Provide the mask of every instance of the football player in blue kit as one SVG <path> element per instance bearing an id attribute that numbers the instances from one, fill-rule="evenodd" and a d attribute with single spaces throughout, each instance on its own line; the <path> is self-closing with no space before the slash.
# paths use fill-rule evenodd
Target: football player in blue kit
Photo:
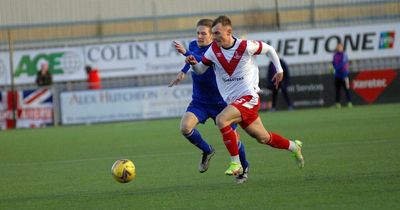
<path id="1" fill-rule="evenodd" d="M 200 173 L 206 172 L 209 166 L 211 159 L 215 152 L 214 148 L 206 142 L 196 128 L 199 123 L 204 124 L 208 118 L 212 118 L 215 123 L 216 116 L 228 105 L 224 101 L 219 92 L 216 81 L 214 70 L 210 67 L 204 74 L 198 75 L 192 72 L 193 89 L 192 100 L 181 120 L 180 128 L 182 135 L 203 152 L 203 154 L 198 168 Z M 213 20 L 207 19 L 202 19 L 198 21 L 196 30 L 197 32 L 197 39 L 190 42 L 188 51 L 180 44 L 174 41 L 174 46 L 178 52 L 185 56 L 193 55 L 198 61 L 201 61 L 202 56 L 210 46 L 212 42 L 212 37 L 211 30 Z M 240 161 L 244 171 L 236 177 L 236 182 L 239 184 L 245 182 L 248 177 L 248 173 L 249 165 L 246 159 L 244 144 L 238 141 L 239 153 Z M 186 64 L 174 80 L 170 82 L 169 87 L 176 85 L 184 79 L 191 66 L 187 62 Z M 235 125 L 231 125 L 234 129 L 238 126 Z"/>

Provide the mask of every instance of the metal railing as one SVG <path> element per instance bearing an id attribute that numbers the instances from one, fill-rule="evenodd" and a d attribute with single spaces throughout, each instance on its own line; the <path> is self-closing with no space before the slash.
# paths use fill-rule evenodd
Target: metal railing
<path id="1" fill-rule="evenodd" d="M 206 17 L 211 18 L 221 15 L 220 11 L 207 10 L 189 14 L 160 15 L 155 13 L 151 16 L 117 18 L 93 20 L 69 21 L 53 23 L 43 23 L 8 25 L 0 25 L 0 50 L 7 50 L 7 44 L 6 33 L 11 31 L 16 49 L 25 48 L 50 47 L 59 47 L 75 45 L 110 42 L 137 41 L 193 36 L 193 27 L 198 19 Z M 241 34 L 256 31 L 285 30 L 304 28 L 335 26 L 400 21 L 400 2 L 396 0 L 370 0 L 342 1 L 342 3 L 332 3 L 325 1 L 309 0 L 298 4 L 285 2 L 281 3 L 275 0 L 275 5 L 260 8 L 229 10 L 222 12 L 234 19 L 236 33 Z"/>

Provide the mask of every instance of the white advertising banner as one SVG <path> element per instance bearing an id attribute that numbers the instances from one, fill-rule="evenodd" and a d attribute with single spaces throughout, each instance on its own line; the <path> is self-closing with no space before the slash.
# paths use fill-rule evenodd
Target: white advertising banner
<path id="1" fill-rule="evenodd" d="M 391 24 L 386 24 L 358 26 L 318 29 L 294 31 L 267 32 L 247 34 L 246 39 L 253 40 L 261 40 L 266 42 L 273 46 L 279 54 L 290 64 L 321 62 L 331 61 L 337 44 L 339 42 L 343 43 L 350 60 L 353 59 L 363 59 L 400 56 L 400 23 L 395 23 Z M 258 56 L 257 61 L 259 65 L 268 65 L 269 59 L 262 56 Z"/>
<path id="2" fill-rule="evenodd" d="M 172 40 L 157 40 L 144 42 L 130 42 L 82 46 L 70 48 L 56 48 L 16 51 L 14 53 L 14 75 L 16 84 L 34 83 L 39 66 L 42 61 L 47 61 L 54 81 L 85 80 L 86 76 L 84 69 L 85 64 L 98 68 L 102 78 L 157 74 L 174 73 L 178 72 L 184 65 L 184 58 L 172 46 Z M 350 59 L 364 59 L 400 56 L 400 22 L 391 24 L 386 24 L 344 27 L 305 30 L 253 33 L 247 34 L 246 39 L 253 40 L 261 40 L 271 44 L 289 64 L 294 64 L 331 61 L 337 42 L 343 42 Z M 0 85 L 10 84 L 9 52 L 0 52 Z M 257 60 L 260 66 L 268 65 L 269 59 L 264 56 L 258 56 Z M 177 41 L 187 47 L 192 39 L 178 39 Z"/>
<path id="3" fill-rule="evenodd" d="M 37 72 L 39 71 L 41 63 L 46 62 L 48 63 L 50 73 L 53 75 L 53 81 L 57 82 L 58 81 L 81 80 L 86 79 L 86 73 L 84 70 L 84 60 L 82 47 L 76 47 L 74 48 L 54 48 L 30 50 L 15 51 L 13 55 L 14 75 L 14 83 L 17 84 L 35 83 Z M 0 84 L 11 84 L 9 57 L 8 52 L 2 52 L 0 59 Z"/>
<path id="4" fill-rule="evenodd" d="M 64 92 L 60 94 L 61 106 L 61 118 L 63 124 L 86 124 L 104 122 L 131 120 L 151 119 L 181 116 L 185 111 L 191 99 L 192 89 L 191 84 L 181 85 L 170 88 L 163 86 L 132 88 L 117 89 L 84 91 Z"/>
<path id="5" fill-rule="evenodd" d="M 172 40 L 164 40 L 162 41 L 132 42 L 124 43 L 101 45 L 92 45 L 84 46 L 85 61 L 90 65 L 98 68 L 103 77 L 116 77 L 121 76 L 144 75 L 166 73 L 172 73 L 179 72 L 185 64 L 183 56 L 176 51 L 172 44 Z M 176 40 L 185 46 L 186 46 L 190 43 L 191 39 L 187 39 L 183 40 Z"/>

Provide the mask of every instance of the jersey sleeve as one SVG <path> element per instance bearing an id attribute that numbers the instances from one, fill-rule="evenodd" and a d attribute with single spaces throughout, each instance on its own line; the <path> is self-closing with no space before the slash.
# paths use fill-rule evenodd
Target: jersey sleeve
<path id="1" fill-rule="evenodd" d="M 212 55 L 213 53 L 211 49 L 211 47 L 209 47 L 203 55 L 200 62 L 192 66 L 193 71 L 197 74 L 203 74 L 209 67 L 209 66 L 213 65 L 212 59 Z"/>
<path id="2" fill-rule="evenodd" d="M 193 52 L 195 49 L 195 40 L 189 43 L 189 46 L 184 55 L 185 56 L 194 55 L 197 61 L 200 61 L 201 60 L 201 56 L 196 56 Z M 190 70 L 190 64 L 186 63 L 182 69 L 181 68 L 181 72 L 186 73 Z"/>
<path id="3" fill-rule="evenodd" d="M 213 48 L 209 47 L 202 57 L 201 60 L 201 62 L 205 65 L 210 66 L 214 65 L 213 64 L 212 57 L 213 59 L 212 53 L 213 55 L 212 49 Z"/>
<path id="4" fill-rule="evenodd" d="M 254 55 L 267 54 L 273 52 L 271 53 L 276 53 L 275 49 L 270 45 L 262 41 L 250 40 L 248 40 L 247 43 L 247 51 L 250 55 Z"/>
<path id="5" fill-rule="evenodd" d="M 258 55 L 262 53 L 263 53 L 263 47 L 265 47 L 264 44 L 266 45 L 268 44 L 261 42 L 263 41 L 249 40 L 247 42 L 247 50 L 250 55 Z M 265 51 L 264 49 L 264 53 L 266 53 Z"/>
<path id="6" fill-rule="evenodd" d="M 278 73 L 283 72 L 283 70 L 279 60 L 279 57 L 273 47 L 265 43 L 266 42 L 252 40 L 248 40 L 247 43 L 247 51 L 250 55 L 254 55 L 267 54 L 270 59 L 275 66 Z"/>
<path id="7" fill-rule="evenodd" d="M 191 66 L 189 65 L 191 64 L 186 63 L 182 69 L 181 68 L 181 72 L 185 73 L 185 74 L 189 71 Z"/>

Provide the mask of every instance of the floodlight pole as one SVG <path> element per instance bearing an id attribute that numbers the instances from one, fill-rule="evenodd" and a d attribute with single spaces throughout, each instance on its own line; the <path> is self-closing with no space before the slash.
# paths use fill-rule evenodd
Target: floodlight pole
<path id="1" fill-rule="evenodd" d="M 311 21 L 312 27 L 315 27 L 316 26 L 315 17 L 315 0 L 311 0 Z"/>
<path id="2" fill-rule="evenodd" d="M 13 43 L 11 30 L 9 28 L 8 33 L 8 37 L 9 53 L 10 71 L 11 89 L 11 96 L 12 116 L 12 128 L 15 129 L 16 125 L 16 97 L 14 83 L 14 75 L 13 68 L 14 70 L 13 63 Z"/>
<path id="3" fill-rule="evenodd" d="M 276 19 L 276 23 L 277 29 L 280 29 L 280 20 L 279 9 L 278 0 L 275 0 L 275 7 Z"/>

